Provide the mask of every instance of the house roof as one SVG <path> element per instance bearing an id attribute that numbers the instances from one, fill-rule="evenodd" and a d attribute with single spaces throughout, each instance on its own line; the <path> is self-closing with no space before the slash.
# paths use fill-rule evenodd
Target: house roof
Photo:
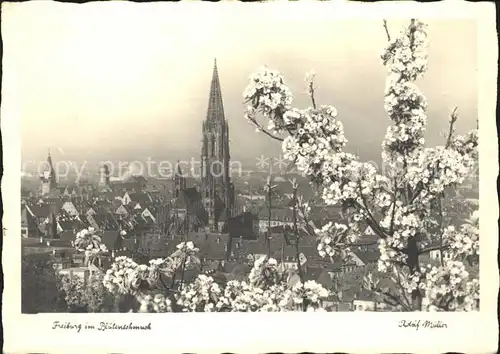
<path id="1" fill-rule="evenodd" d="M 74 241 L 76 236 L 74 232 L 71 230 L 64 230 L 58 235 L 60 240 L 64 242 L 68 242 L 71 243 L 71 241 Z"/>
<path id="2" fill-rule="evenodd" d="M 222 260 L 226 258 L 226 254 L 227 254 L 225 242 L 220 241 L 222 242 L 216 243 L 218 242 L 203 242 L 205 243 L 199 245 L 200 252 L 199 253 L 200 257 L 205 257 L 208 259 L 217 259 Z"/>
<path id="3" fill-rule="evenodd" d="M 101 237 L 102 242 L 105 244 L 108 249 L 113 250 L 121 248 L 121 238 L 118 231 L 103 231 Z"/>
<path id="4" fill-rule="evenodd" d="M 36 227 L 37 222 L 34 216 L 27 210 L 26 206 L 23 206 L 21 212 L 21 226 L 24 227 L 31 229 Z"/>
<path id="5" fill-rule="evenodd" d="M 130 198 L 131 199 L 133 203 L 137 203 L 146 204 L 152 202 L 152 200 L 149 194 L 150 193 L 146 193 L 139 192 L 135 193 L 128 193 Z"/>
<path id="6" fill-rule="evenodd" d="M 360 292 L 356 294 L 355 298 L 353 300 L 365 301 L 369 301 L 374 302 L 378 301 L 376 294 L 363 288 Z"/>
<path id="7" fill-rule="evenodd" d="M 148 179 L 141 175 L 132 175 L 125 180 L 126 182 L 135 183 L 145 184 L 148 183 Z"/>
<path id="8" fill-rule="evenodd" d="M 54 208 L 52 205 L 48 204 L 36 204 L 34 205 L 29 205 L 28 207 L 36 218 L 44 218 L 49 217 L 49 216 L 51 212 Z"/>
<path id="9" fill-rule="evenodd" d="M 354 253 L 362 262 L 366 264 L 375 263 L 377 262 L 380 256 L 380 251 L 376 248 L 371 248 L 373 249 L 363 250 L 353 250 L 352 253 Z"/>
<path id="10" fill-rule="evenodd" d="M 117 193 L 121 193 L 126 191 L 133 192 L 139 192 L 141 189 L 140 183 L 138 183 L 131 181 L 119 181 L 117 182 L 112 182 L 111 186 L 114 192 Z"/>
<path id="11" fill-rule="evenodd" d="M 328 289 L 332 289 L 334 285 L 330 276 L 327 271 L 321 268 L 313 267 L 306 267 L 306 270 L 304 275 L 304 279 L 305 281 L 309 280 L 313 280 L 324 286 L 324 287 Z"/>
<path id="12" fill-rule="evenodd" d="M 63 248 L 74 249 L 71 244 L 71 242 L 67 240 L 57 239 L 49 239 L 45 238 L 42 243 L 40 243 L 38 238 L 36 239 L 22 239 L 22 246 L 25 247 L 46 248 L 50 249 L 55 248 Z"/>
<path id="13" fill-rule="evenodd" d="M 258 216 L 249 212 L 247 212 L 228 219 L 225 224 L 222 230 L 223 233 L 228 233 L 231 237 L 236 238 L 241 237 L 245 239 L 255 239 L 258 235 L 254 234 L 254 229 L 253 227 L 254 221 L 258 220 Z"/>
<path id="14" fill-rule="evenodd" d="M 122 201 L 120 199 L 116 198 L 111 201 L 111 202 L 115 208 L 117 208 L 121 206 L 122 205 Z"/>
<path id="15" fill-rule="evenodd" d="M 199 269 L 193 268 L 188 268 L 190 269 L 185 269 L 184 274 L 184 282 L 189 283 L 193 282 L 197 277 L 201 273 Z M 176 280 L 180 281 L 181 279 L 182 274 L 182 270 L 180 267 L 176 272 Z"/>
<path id="16" fill-rule="evenodd" d="M 196 202 L 201 201 L 201 195 L 194 186 L 193 187 L 187 188 L 183 189 L 181 194 L 186 198 L 186 200 L 192 203 Z"/>
<path id="17" fill-rule="evenodd" d="M 75 226 L 75 222 L 71 220 L 66 220 L 64 221 L 59 221 L 59 224 L 63 231 L 70 231 L 72 232 Z"/>
<path id="18" fill-rule="evenodd" d="M 291 222 L 293 219 L 293 210 L 287 207 L 286 208 L 280 207 L 272 207 L 271 210 L 271 220 L 276 220 L 287 221 Z M 259 212 L 259 219 L 262 220 L 268 220 L 269 216 L 269 212 L 268 208 L 262 208 Z"/>

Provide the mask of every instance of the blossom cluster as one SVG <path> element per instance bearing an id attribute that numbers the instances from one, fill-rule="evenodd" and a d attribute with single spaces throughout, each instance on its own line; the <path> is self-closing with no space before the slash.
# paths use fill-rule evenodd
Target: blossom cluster
<path id="1" fill-rule="evenodd" d="M 148 272 L 148 279 L 149 283 L 153 285 L 158 283 L 161 276 L 164 275 L 168 277 L 171 277 L 179 266 L 180 262 L 176 259 L 170 257 L 163 259 L 164 258 L 153 259 L 149 261 Z"/>
<path id="2" fill-rule="evenodd" d="M 426 272 L 425 279 L 421 286 L 425 291 L 425 296 L 423 300 L 423 306 L 425 310 L 432 311 L 474 311 L 479 309 L 479 279 L 470 279 L 469 274 L 462 262 L 454 260 L 450 260 L 440 267 L 432 267 Z"/>
<path id="3" fill-rule="evenodd" d="M 327 257 L 325 256 L 333 257 L 339 255 L 339 253 L 347 252 L 349 250 L 347 248 L 343 248 L 342 245 L 345 244 L 345 236 L 347 233 L 348 229 L 347 225 L 343 224 L 329 222 L 320 229 L 316 229 L 315 232 L 318 238 L 319 242 L 317 248 L 318 252 L 321 257 Z"/>
<path id="4" fill-rule="evenodd" d="M 222 293 L 222 290 L 212 277 L 202 274 L 201 273 L 193 282 L 186 285 L 177 297 L 177 304 L 186 312 L 212 312 L 216 311 L 215 305 L 217 304 L 218 300 Z"/>
<path id="5" fill-rule="evenodd" d="M 96 230 L 92 227 L 87 228 L 89 229 L 84 229 L 78 232 L 77 232 L 75 240 L 73 244 L 77 251 L 85 253 L 85 265 L 95 264 L 96 260 L 101 265 L 101 257 L 109 252 L 106 246 L 102 241 Z"/>
<path id="6" fill-rule="evenodd" d="M 426 275 L 426 268 L 423 268 L 419 271 L 410 272 L 406 270 L 399 271 L 399 273 L 402 288 L 408 295 L 415 291 L 421 291 L 425 289 L 425 284 L 423 281 Z"/>
<path id="7" fill-rule="evenodd" d="M 314 79 L 316 75 L 316 73 L 314 70 L 310 70 L 310 71 L 306 73 L 304 81 L 306 82 L 307 88 L 307 92 L 310 96 L 311 95 L 314 93 Z"/>
<path id="8" fill-rule="evenodd" d="M 384 64 L 389 66 L 390 72 L 401 75 L 406 80 L 415 80 L 421 76 L 427 69 L 427 52 L 426 48 L 428 44 L 427 31 L 427 25 L 417 20 L 412 20 L 412 23 L 401 33 L 391 41 L 385 49 L 382 58 Z"/>
<path id="9" fill-rule="evenodd" d="M 426 25 L 413 19 L 411 25 L 388 45 L 382 57 L 389 70 L 389 74 L 386 85 L 385 96 L 385 108 L 390 118 L 394 124 L 388 127 L 385 139 L 382 145 L 383 151 L 383 157 L 386 162 L 397 161 L 402 162 L 406 156 L 421 148 L 424 143 L 424 136 L 427 119 L 426 115 L 427 101 L 413 82 L 424 74 L 427 69 L 427 40 Z"/>
<path id="10" fill-rule="evenodd" d="M 65 301 L 69 309 L 82 306 L 84 302 L 82 299 L 84 296 L 86 289 L 87 289 L 84 283 L 80 278 L 66 276 L 61 278 L 61 288 L 64 292 L 65 297 Z"/>
<path id="11" fill-rule="evenodd" d="M 140 294 L 137 298 L 140 304 L 139 312 L 144 313 L 159 313 L 172 312 L 172 301 L 162 293 L 156 292 L 158 293 L 144 294 Z"/>
<path id="12" fill-rule="evenodd" d="M 93 313 L 98 312 L 108 311 L 112 309 L 111 305 L 112 293 L 107 292 L 102 282 L 103 274 L 101 273 L 94 273 L 85 280 L 78 277 L 64 276 L 61 277 L 61 289 L 60 289 L 65 296 L 65 301 L 70 311 L 75 310 L 78 312 L 84 311 Z"/>
<path id="13" fill-rule="evenodd" d="M 474 129 L 465 135 L 456 135 L 452 137 L 450 144 L 450 148 L 460 153 L 458 154 L 471 156 L 473 158 L 477 156 L 478 142 L 478 130 Z"/>
<path id="14" fill-rule="evenodd" d="M 231 280 L 223 287 L 216 283 L 212 277 L 205 275 L 200 275 L 191 283 L 186 286 L 176 297 L 178 306 L 187 312 L 224 312 L 265 312 L 292 311 L 305 308 L 310 311 L 316 311 L 321 310 L 321 301 L 328 297 L 329 293 L 323 286 L 313 281 L 308 281 L 303 284 L 299 281 L 292 284 L 285 277 L 282 270 L 275 259 L 262 257 L 255 261 L 247 281 Z"/>
<path id="15" fill-rule="evenodd" d="M 469 174 L 474 164 L 474 162 L 470 155 L 463 155 L 455 150 L 442 147 L 424 149 L 415 155 L 411 161 L 411 165 L 406 175 L 409 184 L 414 188 L 420 188 L 421 191 L 419 196 L 422 202 L 428 201 L 443 193 L 446 188 L 451 186 L 455 186 L 462 183 Z"/>
<path id="16" fill-rule="evenodd" d="M 147 281 L 149 274 L 149 270 L 147 265 L 139 265 L 131 259 L 124 256 L 115 258 L 114 262 L 104 275 L 103 282 L 104 286 L 111 292 L 117 294 L 136 294 L 139 290 L 141 283 Z"/>
<path id="17" fill-rule="evenodd" d="M 171 261 L 179 265 L 183 262 L 185 262 L 185 266 L 189 266 L 194 263 L 199 264 L 199 259 L 195 256 L 198 254 L 199 250 L 191 240 L 187 242 L 183 242 L 179 243 L 176 247 L 177 251 L 173 253 L 170 257 Z"/>
<path id="18" fill-rule="evenodd" d="M 265 257 L 261 257 L 256 259 L 250 272 L 248 276 L 248 280 L 250 285 L 259 286 L 271 286 L 280 283 L 284 276 L 278 265 L 277 259 Z"/>
<path id="19" fill-rule="evenodd" d="M 327 290 L 323 286 L 316 282 L 311 280 L 307 281 L 303 284 L 301 282 L 297 282 L 292 289 L 293 299 L 293 303 L 303 305 L 304 301 L 305 301 L 309 307 L 316 309 L 320 308 L 321 301 L 327 298 L 329 294 Z"/>
<path id="20" fill-rule="evenodd" d="M 160 258 L 150 260 L 148 265 L 143 264 L 139 265 L 130 258 L 123 256 L 115 258 L 114 262 L 106 272 L 103 282 L 110 292 L 125 294 L 139 294 L 139 286 L 148 284 L 147 289 L 161 288 L 160 283 L 160 277 L 164 275 L 171 278 L 175 272 L 183 263 L 190 264 L 194 259 L 198 260 L 196 256 L 198 250 L 192 242 L 183 243 L 177 245 L 177 251 L 167 258 Z"/>
<path id="21" fill-rule="evenodd" d="M 378 247 L 380 254 L 377 265 L 378 265 L 378 271 L 385 272 L 391 269 L 392 266 L 395 262 L 402 263 L 406 262 L 408 256 L 399 249 L 393 246 L 393 241 L 390 237 L 389 239 L 380 239 L 378 242 Z"/>
<path id="22" fill-rule="evenodd" d="M 270 119 L 270 130 L 280 133 L 284 127 L 283 114 L 291 107 L 292 101 L 292 94 L 289 88 L 284 82 L 284 78 L 278 71 L 270 69 L 266 67 L 262 67 L 258 72 L 250 76 L 250 81 L 243 94 L 245 101 L 249 104 L 245 115 L 248 119 L 252 120 L 255 113 L 259 111 L 266 117 Z"/>
<path id="23" fill-rule="evenodd" d="M 267 312 L 274 312 L 283 311 L 286 307 L 287 303 L 282 299 L 287 297 L 289 291 L 283 284 L 277 285 L 272 285 L 267 288 L 263 288 L 249 284 L 249 282 L 232 280 L 227 283 L 224 291 L 224 295 L 220 297 L 216 306 L 219 309 L 234 312 L 256 312 L 260 311 Z"/>
<path id="24" fill-rule="evenodd" d="M 380 256 L 378 262 L 378 271 L 386 271 L 391 268 L 391 264 L 395 263 L 404 263 L 407 259 L 407 255 L 404 251 L 407 246 L 410 239 L 416 236 L 417 233 L 423 230 L 424 225 L 424 221 L 421 216 L 415 213 L 408 207 L 403 205 L 402 201 L 396 200 L 386 211 L 381 223 L 380 223 L 383 228 L 390 231 L 385 238 L 379 240 L 378 245 Z"/>
<path id="25" fill-rule="evenodd" d="M 265 287 L 256 286 L 244 281 L 230 280 L 222 290 L 210 277 L 200 275 L 197 280 L 182 291 L 177 304 L 183 307 L 185 311 L 198 311 L 211 312 L 215 311 L 238 312 L 277 312 L 302 310 L 305 306 L 308 311 L 322 311 L 321 301 L 327 298 L 329 293 L 324 287 L 314 281 L 307 281 L 303 286 L 301 281 L 290 287 L 286 282 Z"/>
<path id="26" fill-rule="evenodd" d="M 379 174 L 374 166 L 369 163 L 359 162 L 354 155 L 346 153 L 338 153 L 328 158 L 321 166 L 321 171 L 323 179 L 323 188 L 322 195 L 323 199 L 327 204 L 332 205 L 350 203 L 364 204 L 365 200 L 369 199 L 387 183 L 387 179 Z M 365 218 L 368 215 L 363 214 Z"/>
<path id="27" fill-rule="evenodd" d="M 450 226 L 445 229 L 443 235 L 443 240 L 450 248 L 451 253 L 454 255 L 461 256 L 459 255 L 470 256 L 479 255 L 479 230 L 472 225 L 465 224 L 459 229 L 461 230 L 456 230 L 454 226 Z"/>
<path id="28" fill-rule="evenodd" d="M 76 233 L 76 237 L 74 242 L 74 246 L 77 250 L 81 252 L 85 252 L 86 254 L 105 253 L 108 251 L 106 246 L 102 242 L 101 238 L 93 227 L 89 227 L 88 229 L 84 229 Z"/>
<path id="29" fill-rule="evenodd" d="M 335 107 L 331 106 L 322 106 L 318 109 L 309 108 L 304 110 L 292 109 L 286 112 L 283 117 L 285 125 L 292 134 L 283 141 L 282 147 L 285 159 L 295 162 L 298 170 L 314 178 L 322 174 L 322 168 L 329 163 L 331 156 L 341 151 L 345 145 L 347 141 L 345 137 L 342 123 L 336 119 L 337 115 L 337 111 Z"/>

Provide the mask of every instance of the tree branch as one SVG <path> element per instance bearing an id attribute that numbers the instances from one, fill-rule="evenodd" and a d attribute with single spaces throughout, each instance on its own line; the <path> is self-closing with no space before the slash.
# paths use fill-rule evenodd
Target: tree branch
<path id="1" fill-rule="evenodd" d="M 297 224 L 297 189 L 294 185 L 293 194 L 293 220 L 295 237 L 296 237 L 295 241 L 296 263 L 298 268 L 299 276 L 302 286 L 303 291 L 305 284 L 304 277 L 300 260 L 299 237 L 298 229 Z M 305 294 L 304 293 L 303 300 L 303 305 L 304 303 L 303 309 L 304 313 L 307 309 L 307 306 Z"/>
<path id="2" fill-rule="evenodd" d="M 420 255 L 428 253 L 435 250 L 445 250 L 449 249 L 449 246 L 443 245 L 445 246 L 439 245 L 435 245 L 437 246 L 430 246 L 423 249 L 419 251 L 418 250 L 418 255 Z"/>
<path id="3" fill-rule="evenodd" d="M 454 130 L 454 125 L 458 118 L 457 114 L 456 114 L 458 107 L 455 107 L 451 114 L 449 130 L 446 142 L 445 148 L 448 148 L 451 143 L 451 140 L 453 136 L 455 129 Z"/>
<path id="4" fill-rule="evenodd" d="M 273 135 L 266 130 L 265 130 L 262 128 L 259 130 L 268 136 L 276 140 L 280 141 L 284 141 L 284 139 L 278 137 Z"/>
<path id="5" fill-rule="evenodd" d="M 279 141 L 283 141 L 284 139 L 278 137 L 272 134 L 268 131 L 260 124 L 257 122 L 255 118 L 248 116 L 247 117 L 247 118 L 252 124 L 256 126 L 259 131 L 274 139 Z"/>
<path id="6" fill-rule="evenodd" d="M 271 176 L 269 176 L 268 179 L 267 187 L 268 197 L 268 221 L 267 240 L 268 256 L 268 260 L 271 256 L 271 241 L 270 243 L 271 235 L 271 228 L 272 208 L 272 191 L 271 180 Z"/>
<path id="7" fill-rule="evenodd" d="M 181 273 L 180 288 L 179 290 L 182 290 L 184 281 L 185 270 L 187 258 L 187 254 L 185 254 L 184 257 L 182 267 Z"/>
<path id="8" fill-rule="evenodd" d="M 387 235 L 382 229 L 369 210 L 367 205 L 366 200 L 362 194 L 362 190 L 361 185 L 358 181 L 358 187 L 361 198 L 363 202 L 363 205 L 356 201 L 355 204 L 356 205 L 362 209 L 363 211 L 367 213 L 369 220 L 369 225 L 370 223 L 373 229 L 374 227 L 374 231 L 378 233 L 380 238 L 385 238 L 388 236 Z"/>
<path id="9" fill-rule="evenodd" d="M 385 30 L 387 37 L 387 38 L 389 42 L 391 41 L 391 37 L 389 32 L 387 24 L 387 20 L 385 18 L 383 21 L 383 26 Z"/>
<path id="10" fill-rule="evenodd" d="M 313 108 L 316 109 L 317 107 L 316 105 L 314 93 L 315 91 L 313 84 L 313 83 L 312 79 L 311 82 L 309 84 L 309 91 L 312 103 Z"/>
<path id="11" fill-rule="evenodd" d="M 370 289 L 372 292 L 380 294 L 390 299 L 395 303 L 393 304 L 398 304 L 402 306 L 405 310 L 409 311 L 410 309 L 407 305 L 402 302 L 401 299 L 396 296 L 392 294 L 388 291 L 384 291 L 381 289 Z M 389 305 L 394 306 L 394 305 L 389 303 Z M 386 300 L 384 301 L 388 303 L 388 301 Z"/>
<path id="12" fill-rule="evenodd" d="M 441 266 L 445 265 L 444 264 L 443 255 L 443 233 L 442 226 L 443 222 L 442 203 L 441 197 L 439 197 L 438 200 L 439 223 L 440 241 L 439 246 L 440 244 L 440 250 L 439 248 L 440 254 L 440 258 Z"/>
<path id="13" fill-rule="evenodd" d="M 392 205 L 393 207 L 391 216 L 390 229 L 389 234 L 393 236 L 394 228 L 395 217 L 396 205 L 397 198 L 396 194 L 397 190 L 395 189 L 395 193 L 394 193 L 393 197 L 393 201 Z M 394 185 L 395 187 L 396 189 L 397 184 L 396 178 L 394 178 Z"/>
<path id="14" fill-rule="evenodd" d="M 368 217 L 368 219 L 366 219 L 367 222 L 374 230 L 379 236 L 381 238 L 386 238 L 387 236 L 385 232 L 381 229 L 377 222 L 367 208 L 360 204 L 361 203 L 356 202 L 355 206 L 356 205 L 362 210 L 367 213 Z"/>
<path id="15" fill-rule="evenodd" d="M 378 243 L 378 241 L 372 241 L 374 242 L 364 243 L 357 243 L 345 244 L 342 246 L 349 247 L 361 247 L 366 246 L 377 245 Z"/>
<path id="16" fill-rule="evenodd" d="M 402 286 L 401 279 L 399 271 L 397 273 L 397 283 L 400 288 L 403 295 L 403 299 L 405 300 L 407 304 L 407 308 L 410 309 L 411 309 L 411 304 L 410 300 L 407 296 L 405 288 Z"/>

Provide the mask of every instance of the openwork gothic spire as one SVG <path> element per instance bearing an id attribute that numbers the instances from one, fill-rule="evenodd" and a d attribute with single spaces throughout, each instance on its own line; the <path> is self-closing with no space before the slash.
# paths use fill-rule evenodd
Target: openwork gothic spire
<path id="1" fill-rule="evenodd" d="M 211 83 L 209 101 L 207 115 L 207 121 L 222 121 L 225 119 L 224 115 L 224 111 L 220 84 L 218 72 L 216 59 L 214 59 L 214 63 L 213 72 Z"/>
<path id="2" fill-rule="evenodd" d="M 233 203 L 232 184 L 230 180 L 229 165 L 230 161 L 229 144 L 229 128 L 224 113 L 222 96 L 216 59 L 214 61 L 213 72 L 210 89 L 208 107 L 206 120 L 203 124 L 202 153 L 201 169 L 202 171 L 202 195 L 204 207 L 207 212 L 208 222 L 210 229 L 215 231 L 219 228 L 218 224 L 224 211 L 227 215 L 233 215 L 231 210 Z"/>

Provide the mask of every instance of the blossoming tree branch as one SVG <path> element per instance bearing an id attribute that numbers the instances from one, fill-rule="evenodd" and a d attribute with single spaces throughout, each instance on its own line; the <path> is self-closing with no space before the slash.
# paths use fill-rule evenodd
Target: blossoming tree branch
<path id="1" fill-rule="evenodd" d="M 341 205 L 347 216 L 347 223 L 329 223 L 319 230 L 309 219 L 310 206 L 298 194 L 296 181 L 292 181 L 294 191 L 292 205 L 294 220 L 293 231 L 297 237 L 296 248 L 297 270 L 290 269 L 270 255 L 250 260 L 252 268 L 246 280 L 222 282 L 203 272 L 196 245 L 185 237 L 169 257 L 150 260 L 148 264 L 138 264 L 128 257 L 116 257 L 108 270 L 104 268 L 100 259 L 109 253 L 95 229 L 82 230 L 78 233 L 75 248 L 86 255 L 87 264 L 92 265 L 105 288 L 118 299 L 124 297 L 133 299 L 139 306 L 126 305 L 121 311 L 154 312 L 186 311 L 193 312 L 234 311 L 324 311 L 323 302 L 331 293 L 315 281 L 304 281 L 299 246 L 299 229 L 318 239 L 318 253 L 323 257 L 345 259 L 360 234 L 362 225 L 367 223 L 379 237 L 378 272 L 386 273 L 399 288 L 398 293 L 379 285 L 371 274 L 365 277 L 364 286 L 380 296 L 397 310 L 476 310 L 479 306 L 479 280 L 465 269 L 477 263 L 479 255 L 479 235 L 477 214 L 458 228 L 446 224 L 441 205 L 447 190 L 460 184 L 472 169 L 477 152 L 477 132 L 473 131 L 463 137 L 455 134 L 456 111 L 451 114 L 449 133 L 443 147 L 425 148 L 426 100 L 413 81 L 425 74 L 427 66 L 427 40 L 426 25 L 413 19 L 410 24 L 398 37 L 391 39 L 385 22 L 389 43 L 381 57 L 389 72 L 385 92 L 385 107 L 391 122 L 382 145 L 382 155 L 389 172 L 383 176 L 371 164 L 360 161 L 356 156 L 343 151 L 347 141 L 335 107 L 328 105 L 316 106 L 314 74 L 309 74 L 306 82 L 313 106 L 303 109 L 293 107 L 292 94 L 280 72 L 265 67 L 252 76 L 244 94 L 248 107 L 246 118 L 260 131 L 281 142 L 284 154 L 321 192 L 321 196 L 328 205 Z M 434 240 L 439 240 L 438 250 L 450 256 L 438 266 L 422 266 L 421 257 L 433 249 Z M 202 273 L 192 281 L 186 283 L 184 273 L 194 267 Z M 257 120 L 258 114 L 268 119 L 267 129 Z M 268 180 L 269 194 L 272 188 Z"/>
<path id="2" fill-rule="evenodd" d="M 382 55 L 382 60 L 388 71 L 385 93 L 385 108 L 391 122 L 382 145 L 382 157 L 387 170 L 383 176 L 371 164 L 360 161 L 357 156 L 343 151 L 347 141 L 335 107 L 330 105 L 317 106 L 315 98 L 314 74 L 309 74 L 306 79 L 313 107 L 301 109 L 292 106 L 293 100 L 291 91 L 278 71 L 265 67 L 251 77 L 243 96 L 248 104 L 245 116 L 257 129 L 282 142 L 283 155 L 290 161 L 320 189 L 325 202 L 330 205 L 341 205 L 348 216 L 348 223 L 330 223 L 320 229 L 310 228 L 307 213 L 303 214 L 302 223 L 309 232 L 319 240 L 318 251 L 322 257 L 343 258 L 349 254 L 349 247 L 360 234 L 361 223 L 367 223 L 379 237 L 379 251 L 378 270 L 387 274 L 400 289 L 396 294 L 385 287 L 379 287 L 376 279 L 369 275 L 364 280 L 365 287 L 383 297 L 387 303 L 407 311 L 434 310 L 477 310 L 479 306 L 479 280 L 466 270 L 466 265 L 477 265 L 479 254 L 479 238 L 477 212 L 458 229 L 445 225 L 441 210 L 441 203 L 449 189 L 459 186 L 473 169 L 478 147 L 477 129 L 461 137 L 455 134 L 456 110 L 451 114 L 449 132 L 444 145 L 434 148 L 424 148 L 427 101 L 414 82 L 425 74 L 427 67 L 427 26 L 413 18 L 404 31 L 392 40 L 385 20 L 384 25 L 389 42 Z M 422 265 L 422 257 L 433 249 L 436 239 L 439 243 L 436 249 L 449 256 L 438 266 Z M 257 119 L 258 115 L 268 119 L 267 130 Z"/>

